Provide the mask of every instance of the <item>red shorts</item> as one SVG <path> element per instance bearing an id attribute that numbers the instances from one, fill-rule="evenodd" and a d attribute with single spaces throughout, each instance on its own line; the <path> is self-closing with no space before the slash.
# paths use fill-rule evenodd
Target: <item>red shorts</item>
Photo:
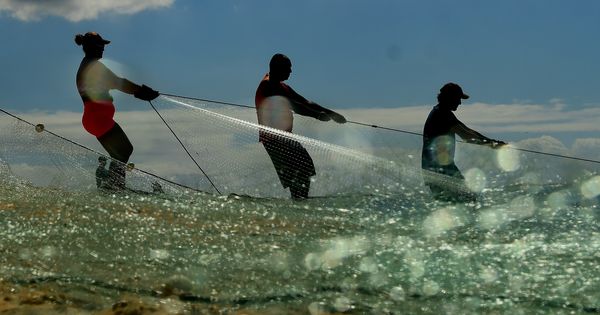
<path id="1" fill-rule="evenodd" d="M 115 108 L 112 102 L 108 101 L 88 101 L 84 103 L 84 111 L 82 119 L 82 123 L 85 130 L 96 137 L 100 137 L 114 127 L 115 123 L 113 119 L 115 111 Z"/>

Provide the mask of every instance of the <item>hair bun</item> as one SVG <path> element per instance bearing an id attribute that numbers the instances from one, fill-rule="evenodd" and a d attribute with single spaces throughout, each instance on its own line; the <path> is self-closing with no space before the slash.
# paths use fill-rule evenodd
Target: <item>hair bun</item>
<path id="1" fill-rule="evenodd" d="M 80 46 L 83 44 L 84 40 L 84 36 L 81 34 L 77 34 L 75 37 L 75 43 Z"/>

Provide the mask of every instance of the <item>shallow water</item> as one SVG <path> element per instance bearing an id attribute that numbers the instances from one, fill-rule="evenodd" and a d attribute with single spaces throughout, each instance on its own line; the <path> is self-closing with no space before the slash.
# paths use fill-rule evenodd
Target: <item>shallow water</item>
<path id="1" fill-rule="evenodd" d="M 365 137 L 378 157 L 364 153 L 361 144 L 352 149 L 298 136 L 311 153 L 317 168 L 310 194 L 324 196 L 299 202 L 288 200 L 261 145 L 256 142 L 257 126 L 230 119 L 235 113 L 216 120 L 213 113 L 205 117 L 191 111 L 171 115 L 173 122 L 188 116 L 192 119 L 178 131 L 203 164 L 226 196 L 194 191 L 213 191 L 207 181 L 172 151 L 164 149 L 166 156 L 138 155 L 139 167 L 127 173 L 128 187 L 148 192 L 159 182 L 166 194 L 97 192 L 94 174 L 100 153 L 48 132 L 37 133 L 30 124 L 2 117 L 0 140 L 0 313 L 15 314 L 486 314 L 571 314 L 600 312 L 600 238 L 599 213 L 600 179 L 598 166 L 520 155 L 463 146 L 458 160 L 465 164 L 466 190 L 481 192 L 478 203 L 434 203 L 425 186 L 417 159 L 420 141 L 373 133 Z M 192 127 L 221 130 L 221 137 L 197 137 L 206 134 Z M 226 194 L 230 192 L 270 197 L 266 199 Z M 160 176 L 142 170 L 154 164 Z M 460 184 L 441 178 L 447 189 Z M 314 134 L 327 135 L 326 130 L 313 129 Z"/>
<path id="2" fill-rule="evenodd" d="M 76 192 L 36 187 L 5 177 L 0 190 L 0 263 L 2 283 L 16 290 L 34 287 L 64 295 L 63 303 L 90 312 L 111 309 L 124 296 L 151 301 L 167 314 L 200 312 L 213 306 L 218 312 L 233 313 L 237 310 L 254 310 L 259 313 L 284 312 L 303 314 L 500 313 L 549 313 L 564 314 L 600 311 L 600 234 L 597 202 L 552 209 L 545 201 L 550 192 L 512 199 L 511 203 L 490 205 L 454 205 L 430 203 L 425 196 L 397 196 L 381 195 L 317 198 L 301 202 L 194 194 L 153 196 L 134 194 L 114 194 L 92 191 Z"/>

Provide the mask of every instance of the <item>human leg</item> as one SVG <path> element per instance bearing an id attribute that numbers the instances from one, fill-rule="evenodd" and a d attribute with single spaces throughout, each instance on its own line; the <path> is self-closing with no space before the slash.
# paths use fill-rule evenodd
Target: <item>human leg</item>
<path id="1" fill-rule="evenodd" d="M 280 180 L 284 188 L 289 187 L 292 199 L 302 199 L 308 197 L 310 186 L 310 177 L 316 174 L 312 159 L 304 147 L 299 142 L 289 139 L 281 138 L 278 138 L 267 141 L 263 141 L 263 145 L 271 159 Z"/>
<path id="2" fill-rule="evenodd" d="M 477 200 L 476 195 L 469 191 L 466 186 L 464 177 L 458 168 L 454 163 L 443 167 L 424 169 L 430 173 L 424 173 L 424 182 L 429 188 L 434 199 L 441 201 L 456 202 L 472 202 Z"/>
<path id="3" fill-rule="evenodd" d="M 310 177 L 306 176 L 296 176 L 293 182 L 289 186 L 292 199 L 299 200 L 308 198 L 308 196 L 310 188 Z"/>
<path id="4" fill-rule="evenodd" d="M 111 162 L 109 166 L 109 171 L 113 187 L 118 188 L 125 188 L 125 164 L 129 159 L 133 151 L 133 146 L 124 132 L 116 122 L 112 129 L 103 135 L 97 138 L 102 145 L 109 154 L 113 160 Z"/>

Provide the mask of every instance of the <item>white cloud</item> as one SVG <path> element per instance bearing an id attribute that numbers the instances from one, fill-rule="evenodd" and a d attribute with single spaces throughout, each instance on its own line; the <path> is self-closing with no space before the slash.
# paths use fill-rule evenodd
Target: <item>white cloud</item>
<path id="1" fill-rule="evenodd" d="M 105 0 L 101 1 L 93 0 L 0 0 L 0 11 L 7 11 L 13 17 L 23 21 L 33 21 L 38 20 L 46 16 L 55 16 L 62 17 L 73 22 L 96 19 L 99 15 L 104 13 L 125 14 L 134 14 L 147 9 L 155 9 L 168 7 L 176 0 Z"/>
<path id="2" fill-rule="evenodd" d="M 593 159 L 597 159 L 600 152 L 600 138 L 580 138 L 575 141 L 573 145 L 573 151 L 575 155 L 582 158 Z"/>
<path id="3" fill-rule="evenodd" d="M 600 107 L 595 107 L 576 109 L 572 109 L 554 100 L 550 105 L 534 104 L 492 104 L 478 103 L 461 105 L 455 114 L 465 124 L 483 133 L 490 132 L 500 133 L 505 132 L 535 132 L 539 133 L 550 132 L 581 132 L 600 131 Z M 367 123 L 374 123 L 380 126 L 385 126 L 420 133 L 430 110 L 432 106 L 416 106 L 412 107 L 363 109 L 353 109 L 340 111 L 352 120 Z"/>
<path id="4" fill-rule="evenodd" d="M 493 105 L 480 103 L 476 103 L 471 105 L 462 105 L 457 112 L 457 116 L 468 125 L 471 124 L 485 126 L 485 129 L 494 132 L 581 132 L 600 131 L 600 126 L 597 122 L 600 117 L 600 108 L 596 107 L 576 109 L 571 109 L 563 104 L 557 103 L 552 103 L 551 105 L 531 104 L 507 104 Z"/>

